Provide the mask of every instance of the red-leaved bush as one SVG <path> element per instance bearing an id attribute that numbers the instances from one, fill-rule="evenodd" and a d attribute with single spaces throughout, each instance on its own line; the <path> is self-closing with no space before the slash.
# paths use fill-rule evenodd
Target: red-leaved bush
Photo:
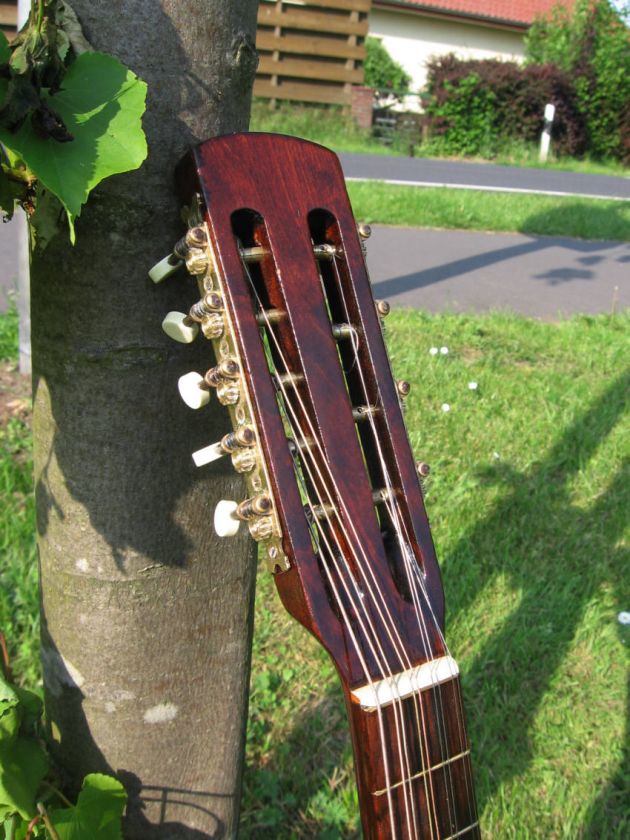
<path id="1" fill-rule="evenodd" d="M 531 65 L 523 67 L 515 63 L 496 60 L 461 60 L 452 54 L 434 59 L 428 64 L 430 103 L 427 108 L 427 118 L 431 134 L 445 139 L 465 137 L 467 120 L 474 130 L 479 122 L 479 111 L 482 110 L 487 129 L 484 143 L 488 146 L 488 134 L 492 134 L 493 146 L 500 147 L 502 141 L 513 139 L 534 142 L 538 140 L 543 127 L 545 105 L 550 102 L 556 106 L 552 135 L 556 153 L 578 156 L 586 152 L 587 136 L 584 119 L 578 107 L 576 92 L 570 78 L 555 65 Z"/>

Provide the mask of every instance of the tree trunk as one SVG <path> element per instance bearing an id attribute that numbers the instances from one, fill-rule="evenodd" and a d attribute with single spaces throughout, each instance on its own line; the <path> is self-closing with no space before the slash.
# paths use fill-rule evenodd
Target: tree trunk
<path id="1" fill-rule="evenodd" d="M 247 129 L 255 60 L 256 0 L 115 0 L 107 4 L 72 0 L 93 48 L 115 54 L 149 84 L 145 124 L 150 156 L 140 171 L 108 180 L 92 196 L 77 225 L 77 244 L 73 249 L 64 234 L 32 258 L 32 299 L 35 472 L 42 597 L 42 655 L 47 711 L 54 754 L 70 786 L 78 787 L 86 772 L 114 772 L 131 794 L 124 832 L 127 838 L 228 838 L 236 835 L 248 688 L 255 562 L 254 548 L 245 537 L 219 542 L 212 530 L 212 511 L 218 498 L 240 498 L 244 488 L 227 463 L 195 471 L 190 453 L 228 431 L 228 416 L 220 406 L 194 413 L 178 399 L 176 378 L 190 369 L 205 371 L 212 363 L 209 341 L 183 347 L 168 340 L 159 325 L 168 309 L 184 309 L 196 299 L 194 282 L 183 273 L 157 288 L 147 278 L 147 269 L 167 253 L 183 232 L 173 188 L 173 167 L 189 146 L 212 135 Z"/>

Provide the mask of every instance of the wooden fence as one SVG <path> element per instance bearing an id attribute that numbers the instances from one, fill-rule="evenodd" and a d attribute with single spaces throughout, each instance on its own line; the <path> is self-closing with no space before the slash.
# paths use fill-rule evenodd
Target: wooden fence
<path id="1" fill-rule="evenodd" d="M 10 40 L 15 34 L 17 23 L 17 0 L 13 0 L 13 2 L 4 2 L 0 3 L 0 28 Z"/>
<path id="2" fill-rule="evenodd" d="M 363 83 L 363 63 L 371 0 L 261 0 L 258 15 L 257 47 L 261 56 L 253 93 L 264 98 L 349 105 L 352 85 Z M 17 21 L 17 0 L 11 2 L 0 2 L 0 27 L 10 39 L 14 35 Z"/>
<path id="3" fill-rule="evenodd" d="M 265 98 L 350 105 L 352 85 L 363 83 L 363 64 L 371 0 L 261 0 L 258 15 L 257 48 L 261 55 L 253 94 Z"/>

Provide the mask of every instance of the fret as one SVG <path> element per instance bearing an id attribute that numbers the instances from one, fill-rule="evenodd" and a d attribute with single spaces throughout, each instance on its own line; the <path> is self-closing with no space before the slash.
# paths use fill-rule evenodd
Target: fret
<path id="1" fill-rule="evenodd" d="M 362 764 L 359 774 L 363 805 L 371 814 L 371 829 L 364 832 L 367 840 L 396 837 L 400 840 L 448 840 L 465 836 L 471 840 L 480 836 L 474 797 L 470 749 L 465 729 L 458 676 L 442 682 L 436 679 L 437 684 L 370 712 L 357 703 L 352 691 L 354 729 L 370 758 L 369 764 Z"/>
<path id="2" fill-rule="evenodd" d="M 380 796 L 403 785 L 423 778 L 433 772 L 444 768 L 449 765 L 470 755 L 470 750 L 468 749 L 459 754 L 451 757 L 437 764 L 416 773 L 409 777 L 394 783 L 388 787 L 372 792 L 372 796 Z"/>

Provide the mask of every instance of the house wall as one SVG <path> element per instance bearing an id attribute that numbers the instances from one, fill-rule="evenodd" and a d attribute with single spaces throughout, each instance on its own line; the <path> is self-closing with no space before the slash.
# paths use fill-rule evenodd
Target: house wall
<path id="1" fill-rule="evenodd" d="M 426 63 L 431 57 L 453 52 L 462 58 L 498 58 L 504 60 L 522 60 L 524 56 L 524 31 L 501 30 L 478 24 L 428 17 L 416 12 L 388 11 L 372 7 L 369 20 L 369 34 L 380 38 L 391 56 L 402 65 L 412 78 L 411 88 L 415 91 L 421 91 L 426 85 Z"/>

